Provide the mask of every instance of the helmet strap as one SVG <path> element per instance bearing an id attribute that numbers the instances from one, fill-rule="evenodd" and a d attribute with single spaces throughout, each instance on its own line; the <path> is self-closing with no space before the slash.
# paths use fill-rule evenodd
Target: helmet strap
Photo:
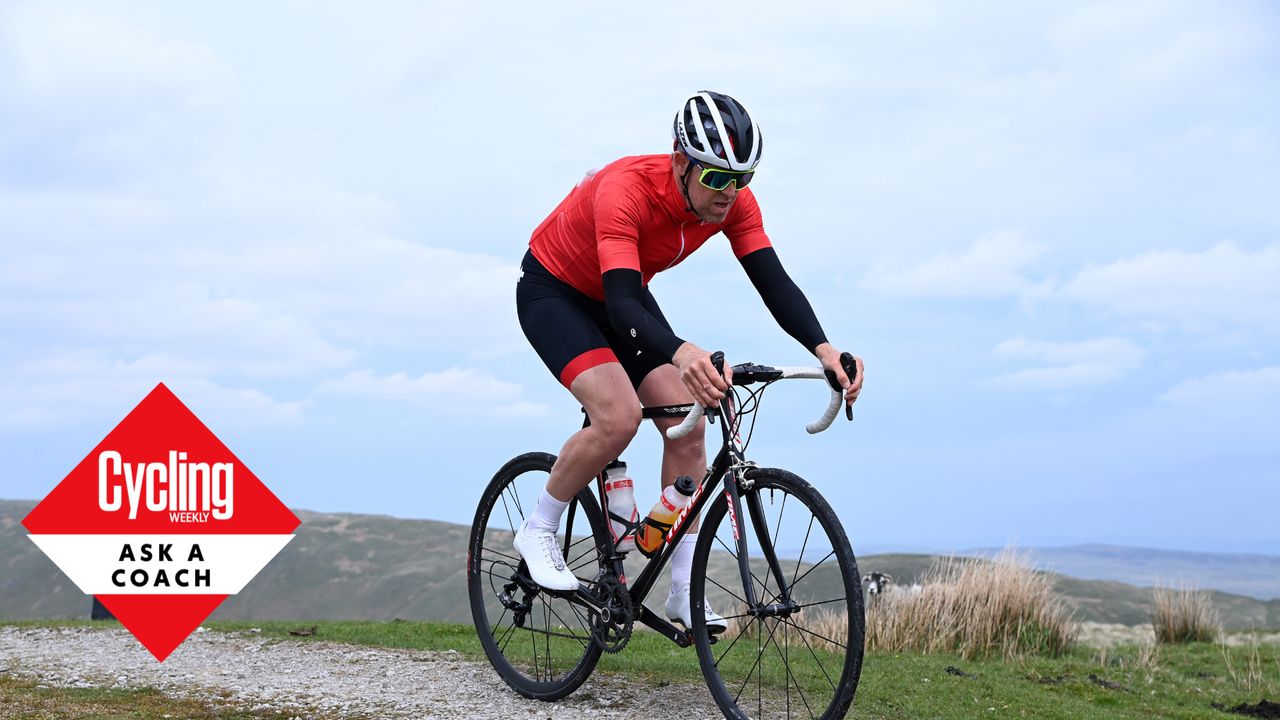
<path id="1" fill-rule="evenodd" d="M 691 174 L 694 168 L 694 162 L 686 155 L 688 162 L 680 184 L 683 195 L 686 201 L 686 211 L 698 215 L 692 204 L 689 191 L 689 182 Z"/>

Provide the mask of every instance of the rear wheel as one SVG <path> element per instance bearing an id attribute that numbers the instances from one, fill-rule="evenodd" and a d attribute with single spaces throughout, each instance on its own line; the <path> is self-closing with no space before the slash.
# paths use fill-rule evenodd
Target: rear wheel
<path id="1" fill-rule="evenodd" d="M 547 453 L 528 453 L 512 459 L 497 472 L 483 494 L 471 529 L 468 557 L 468 588 L 474 624 L 487 657 L 505 682 L 524 697 L 549 701 L 563 698 L 579 687 L 593 671 L 602 650 L 592 639 L 593 619 L 583 608 L 566 597 L 543 590 L 530 580 L 526 566 L 513 547 L 515 531 L 534 508 L 556 458 Z M 560 537 L 561 547 L 567 550 L 566 564 L 583 582 L 595 581 L 608 548 L 608 532 L 593 494 L 586 488 L 576 498 L 561 526 L 570 536 L 568 542 L 564 533 Z"/>
<path id="2" fill-rule="evenodd" d="M 751 469 L 746 474 L 751 488 L 742 490 L 742 523 L 747 541 L 751 585 L 757 603 L 749 607 L 739 564 L 734 514 L 729 512 L 726 490 L 706 512 L 695 551 L 691 581 L 693 636 L 702 668 L 713 697 L 727 718 L 818 718 L 832 720 L 846 716 L 857 688 L 864 653 L 865 621 L 862 592 L 856 561 L 842 526 L 825 500 L 810 484 L 792 473 L 775 469 Z M 702 606 L 704 597 L 730 624 L 715 640 L 708 634 Z M 763 556 L 762 533 L 778 559 L 778 572 L 773 571 Z"/>

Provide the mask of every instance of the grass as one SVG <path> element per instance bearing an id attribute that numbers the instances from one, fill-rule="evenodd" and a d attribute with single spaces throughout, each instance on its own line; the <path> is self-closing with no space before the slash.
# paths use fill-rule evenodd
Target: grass
<path id="1" fill-rule="evenodd" d="M 1280 646 L 1267 644 L 1233 647 L 1211 643 L 1193 643 L 1176 646 L 1125 646 L 1103 650 L 1075 646 L 1054 657 L 1024 656 L 1009 661 L 997 656 L 968 660 L 955 653 L 868 652 L 852 717 L 895 720 L 926 718 L 957 720 L 993 716 L 1072 720 L 1087 718 L 1184 720 L 1233 717 L 1213 708 L 1214 703 L 1227 708 L 1280 696 Z M 259 629 L 266 636 L 303 642 L 332 641 L 386 647 L 458 652 L 468 659 L 485 660 L 472 627 L 413 622 L 219 623 L 210 626 L 225 630 Z M 635 677 L 639 682 L 701 684 L 701 674 L 694 649 L 681 649 L 653 632 L 637 632 L 623 653 L 603 656 L 597 671 Z M 314 637 L 292 637 L 288 630 L 316 625 Z"/>
<path id="2" fill-rule="evenodd" d="M 1021 556 L 1007 549 L 991 561 L 946 558 L 926 572 L 917 591 L 901 588 L 869 598 L 867 640 L 870 649 L 894 652 L 954 653 L 967 660 L 988 657 L 1016 658 L 1031 655 L 1062 655 L 1073 645 L 1075 636 L 1073 621 L 1048 576 L 1032 570 Z"/>
<path id="3" fill-rule="evenodd" d="M 898 720 L 925 718 L 948 720 L 993 717 L 1057 719 L 1149 719 L 1182 720 L 1241 717 L 1215 710 L 1280 697 L 1280 645 L 1256 643 L 1230 647 L 1225 644 L 1196 642 L 1176 645 L 1126 646 L 1102 650 L 1075 646 L 1054 657 L 1024 655 L 1008 661 L 999 656 L 967 659 L 955 653 L 869 652 L 851 718 Z M 253 628 L 273 642 L 337 642 L 379 647 L 456 652 L 466 658 L 485 661 L 471 626 L 413 622 L 328 621 L 213 622 L 206 625 L 216 631 L 250 632 Z M 95 690 L 100 695 L 70 696 L 78 691 L 47 691 L 67 694 L 47 711 L 32 709 L 49 697 L 28 682 L 3 679 L 0 688 L 0 718 L 53 717 L 159 717 L 166 701 L 153 691 Z M 652 632 L 637 632 L 623 653 L 604 656 L 596 672 L 624 675 L 649 684 L 677 683 L 699 685 L 702 679 L 694 649 L 682 649 Z M 164 711 L 175 717 L 220 718 L 261 717 L 231 708 L 185 708 Z M 313 636 L 295 637 L 289 630 L 316 627 Z M 30 625 L 68 625 L 64 623 L 24 623 Z"/>
<path id="4" fill-rule="evenodd" d="M 1153 608 L 1150 616 L 1157 642 L 1167 644 L 1194 642 L 1212 642 L 1221 634 L 1221 625 L 1218 615 L 1214 610 L 1208 593 L 1185 587 L 1177 591 L 1157 587 L 1153 592 Z"/>
<path id="5" fill-rule="evenodd" d="M 0 720 L 41 720 L 52 718 L 110 720 L 162 720 L 168 718 L 184 718 L 194 720 L 260 720 L 281 718 L 273 711 L 253 711 L 215 699 L 204 701 L 169 697 L 152 688 L 64 688 L 50 687 L 28 679 L 10 677 L 0 673 Z"/>

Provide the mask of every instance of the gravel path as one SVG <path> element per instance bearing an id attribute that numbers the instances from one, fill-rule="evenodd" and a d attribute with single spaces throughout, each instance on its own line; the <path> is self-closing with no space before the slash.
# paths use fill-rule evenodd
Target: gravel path
<path id="1" fill-rule="evenodd" d="M 651 716 L 653 707 L 677 709 L 684 718 L 720 717 L 704 685 L 657 685 L 641 680 L 595 675 L 575 693 L 560 702 L 546 703 L 520 698 L 502 682 L 488 664 L 462 660 L 457 653 L 382 649 L 329 643 L 299 642 L 251 634 L 197 631 L 160 664 L 126 631 L 118 629 L 0 627 L 0 673 L 67 687 L 154 687 L 176 696 L 203 698 L 219 695 L 250 708 L 264 707 L 284 710 L 282 717 L 319 717 L 504 718 L 568 720 Z"/>

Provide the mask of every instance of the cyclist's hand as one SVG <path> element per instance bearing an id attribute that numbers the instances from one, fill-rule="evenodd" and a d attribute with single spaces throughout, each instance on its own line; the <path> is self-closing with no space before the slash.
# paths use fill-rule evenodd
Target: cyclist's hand
<path id="1" fill-rule="evenodd" d="M 851 407 L 858 397 L 862 388 L 865 375 L 864 367 L 862 358 L 855 356 L 856 372 L 856 379 L 851 383 L 841 364 L 840 359 L 841 352 L 829 343 L 824 343 L 816 348 L 816 353 L 824 369 L 832 371 L 845 393 L 845 401 L 847 406 Z"/>
<path id="2" fill-rule="evenodd" d="M 724 378 L 716 371 L 708 352 L 689 342 L 686 342 L 678 348 L 672 361 L 680 372 L 681 379 L 695 401 L 706 407 L 713 407 L 723 398 L 732 380 L 732 370 L 727 360 L 724 365 Z"/>

